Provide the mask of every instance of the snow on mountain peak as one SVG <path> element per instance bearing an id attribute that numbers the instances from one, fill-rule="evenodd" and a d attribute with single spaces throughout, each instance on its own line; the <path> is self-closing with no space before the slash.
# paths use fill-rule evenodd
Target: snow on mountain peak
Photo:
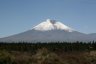
<path id="1" fill-rule="evenodd" d="M 70 32 L 73 32 L 73 29 L 70 28 L 62 23 L 55 20 L 47 19 L 47 20 L 41 23 L 34 27 L 32 28 L 35 30 L 43 31 L 54 30 L 62 30 Z"/>

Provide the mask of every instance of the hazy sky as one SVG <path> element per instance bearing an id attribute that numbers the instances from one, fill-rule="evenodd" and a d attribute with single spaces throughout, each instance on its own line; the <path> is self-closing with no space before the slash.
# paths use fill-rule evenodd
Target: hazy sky
<path id="1" fill-rule="evenodd" d="M 34 26 L 47 19 L 47 18 L 52 19 L 54 19 L 60 21 L 66 25 L 67 25 L 76 30 L 84 33 L 96 33 L 96 0 L 0 0 L 0 37 L 3 37 L 19 33 L 30 29 Z"/>

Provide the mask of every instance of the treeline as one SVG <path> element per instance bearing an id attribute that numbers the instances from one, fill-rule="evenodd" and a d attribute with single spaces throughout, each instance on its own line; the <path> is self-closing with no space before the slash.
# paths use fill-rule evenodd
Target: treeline
<path id="1" fill-rule="evenodd" d="M 78 42 L 72 42 L 74 43 L 68 42 L 57 42 L 43 43 L 39 43 L 41 42 L 35 43 L 21 42 L 15 43 L 1 42 L 0 43 L 0 50 L 14 51 L 21 51 L 34 52 L 35 54 L 36 50 L 43 48 L 46 48 L 51 51 L 56 52 L 60 52 L 58 51 L 63 52 L 77 51 L 89 51 L 96 50 L 96 42 L 93 41 L 93 42 L 84 43 L 86 42 L 80 42 L 76 41 Z"/>

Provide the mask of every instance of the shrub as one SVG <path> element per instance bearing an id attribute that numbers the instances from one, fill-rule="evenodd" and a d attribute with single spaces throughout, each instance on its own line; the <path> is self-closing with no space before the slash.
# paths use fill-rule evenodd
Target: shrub
<path id="1" fill-rule="evenodd" d="M 13 64 L 14 63 L 13 60 L 14 62 L 14 57 L 6 51 L 0 51 L 0 64 Z"/>

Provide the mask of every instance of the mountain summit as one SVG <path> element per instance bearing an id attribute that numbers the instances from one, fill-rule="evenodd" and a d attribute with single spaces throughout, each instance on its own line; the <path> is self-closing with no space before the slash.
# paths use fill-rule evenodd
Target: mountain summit
<path id="1" fill-rule="evenodd" d="M 35 30 L 43 31 L 54 30 L 62 30 L 66 31 L 71 32 L 74 30 L 72 29 L 71 28 L 67 26 L 62 23 L 55 20 L 47 19 L 47 20 L 41 23 L 34 27 L 32 28 Z"/>

